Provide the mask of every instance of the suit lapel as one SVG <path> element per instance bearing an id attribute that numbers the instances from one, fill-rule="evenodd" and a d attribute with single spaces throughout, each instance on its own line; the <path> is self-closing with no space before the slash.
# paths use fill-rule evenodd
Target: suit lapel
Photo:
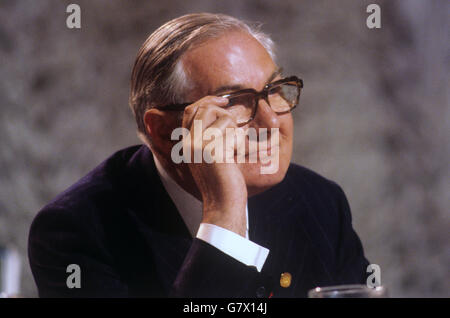
<path id="1" fill-rule="evenodd" d="M 156 170 L 152 155 L 150 151 L 146 146 L 142 146 L 129 162 L 127 166 L 127 176 L 131 176 L 130 181 L 126 183 L 129 188 L 127 192 L 130 194 L 129 213 L 135 216 L 136 227 L 140 235 L 146 243 L 147 249 L 153 260 L 153 267 L 167 296 L 192 242 L 192 238 L 185 224 L 176 208 L 165 189 Z"/>
<path id="2" fill-rule="evenodd" d="M 300 218 L 298 216 L 303 213 L 304 207 L 299 199 L 298 194 L 294 192 L 289 184 L 289 180 L 286 178 L 281 183 L 257 196 L 250 198 L 249 203 L 249 211 L 250 239 L 255 242 L 269 249 L 270 251 L 263 268 L 262 272 L 272 277 L 274 289 L 273 292 L 275 297 L 291 297 L 296 296 L 298 290 L 303 283 L 304 276 L 305 262 L 310 251 L 305 233 L 301 231 L 302 227 L 299 223 Z M 287 288 L 281 288 L 280 281 L 281 274 L 286 272 L 292 275 L 291 287 Z"/>

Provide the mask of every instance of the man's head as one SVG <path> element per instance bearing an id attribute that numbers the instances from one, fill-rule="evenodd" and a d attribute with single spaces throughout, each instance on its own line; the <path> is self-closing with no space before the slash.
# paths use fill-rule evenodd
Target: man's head
<path id="1" fill-rule="evenodd" d="M 172 172 L 172 176 L 180 183 L 189 183 L 189 170 L 181 165 L 175 165 L 171 160 L 170 153 L 174 142 L 170 140 L 172 131 L 181 126 L 180 116 L 154 108 L 170 104 L 195 101 L 205 96 L 249 88 L 261 91 L 267 83 L 281 78 L 274 60 L 273 44 L 268 36 L 234 18 L 223 15 L 202 13 L 186 15 L 171 21 L 162 26 L 149 37 L 140 49 L 133 70 L 131 86 L 130 103 L 137 122 L 139 135 L 152 149 L 165 168 Z M 261 98 L 254 118 L 245 128 L 265 128 L 270 132 L 272 127 L 279 129 L 279 170 L 273 174 L 261 175 L 261 162 L 253 163 L 246 162 L 239 165 L 245 179 L 250 195 L 258 193 L 274 185 L 283 179 L 289 165 L 292 151 L 293 124 L 291 113 L 277 115 L 265 101 Z"/>

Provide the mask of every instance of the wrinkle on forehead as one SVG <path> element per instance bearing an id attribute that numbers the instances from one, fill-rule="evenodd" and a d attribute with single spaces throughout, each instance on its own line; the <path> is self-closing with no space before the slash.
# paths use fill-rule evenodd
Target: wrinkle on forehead
<path id="1" fill-rule="evenodd" d="M 265 70 L 258 65 L 257 66 L 258 61 L 249 61 L 248 54 L 243 50 L 242 46 L 238 45 L 232 45 L 229 52 L 225 53 L 225 59 L 227 63 L 224 68 L 228 68 L 231 80 L 237 84 L 251 83 L 251 78 L 263 78 L 264 80 L 267 78 Z M 256 89 L 259 87 L 251 87 Z"/>
<path id="2" fill-rule="evenodd" d="M 213 91 L 219 87 L 229 85 L 238 85 L 244 88 L 253 88 L 259 90 L 263 88 L 267 80 L 276 69 L 275 64 L 266 50 L 257 40 L 247 33 L 241 32 L 234 32 L 225 35 L 217 39 L 209 41 L 187 52 L 183 59 L 183 63 L 190 78 L 195 84 L 196 88 L 194 95 L 199 98 Z"/>

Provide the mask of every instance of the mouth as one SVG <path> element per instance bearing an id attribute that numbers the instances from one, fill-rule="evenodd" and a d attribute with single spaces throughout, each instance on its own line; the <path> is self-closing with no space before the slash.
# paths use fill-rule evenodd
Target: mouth
<path id="1" fill-rule="evenodd" d="M 272 152 L 276 152 L 277 150 L 279 153 L 279 148 L 280 148 L 279 144 L 278 144 L 271 146 L 267 147 L 266 152 L 268 156 L 272 156 Z M 260 149 L 259 153 L 260 153 L 265 150 L 262 149 Z"/>
<path id="2" fill-rule="evenodd" d="M 281 139 L 279 133 L 271 133 L 269 136 L 265 135 L 256 134 L 252 135 L 246 134 L 245 138 L 234 150 L 234 156 L 236 157 L 240 156 L 256 158 L 256 156 L 259 158 L 264 157 L 266 158 L 278 153 L 280 149 L 281 145 Z"/>
<path id="3" fill-rule="evenodd" d="M 279 143 L 272 145 L 271 143 L 267 143 L 263 142 L 265 143 L 257 143 L 255 148 L 255 145 L 254 147 L 254 151 L 250 152 L 249 150 L 248 143 L 246 143 L 246 148 L 245 153 L 244 153 L 246 158 L 252 155 L 257 155 L 261 156 L 261 154 L 265 156 L 272 156 L 272 153 L 277 151 L 279 152 L 280 147 Z M 235 152 L 235 158 L 238 154 L 237 150 L 236 149 Z"/>

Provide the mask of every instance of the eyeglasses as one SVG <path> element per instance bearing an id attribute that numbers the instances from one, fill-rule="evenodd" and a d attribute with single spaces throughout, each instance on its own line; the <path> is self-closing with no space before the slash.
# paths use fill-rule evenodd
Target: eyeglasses
<path id="1" fill-rule="evenodd" d="M 298 105 L 301 91 L 303 87 L 303 80 L 295 76 L 291 76 L 268 84 L 259 92 L 253 89 L 245 89 L 218 96 L 226 98 L 230 101 L 224 108 L 231 112 L 235 118 L 238 126 L 244 126 L 254 119 L 259 103 L 259 99 L 264 99 L 276 114 L 284 114 L 292 111 Z M 182 111 L 194 102 L 177 104 L 155 107 L 155 108 L 166 111 Z"/>

